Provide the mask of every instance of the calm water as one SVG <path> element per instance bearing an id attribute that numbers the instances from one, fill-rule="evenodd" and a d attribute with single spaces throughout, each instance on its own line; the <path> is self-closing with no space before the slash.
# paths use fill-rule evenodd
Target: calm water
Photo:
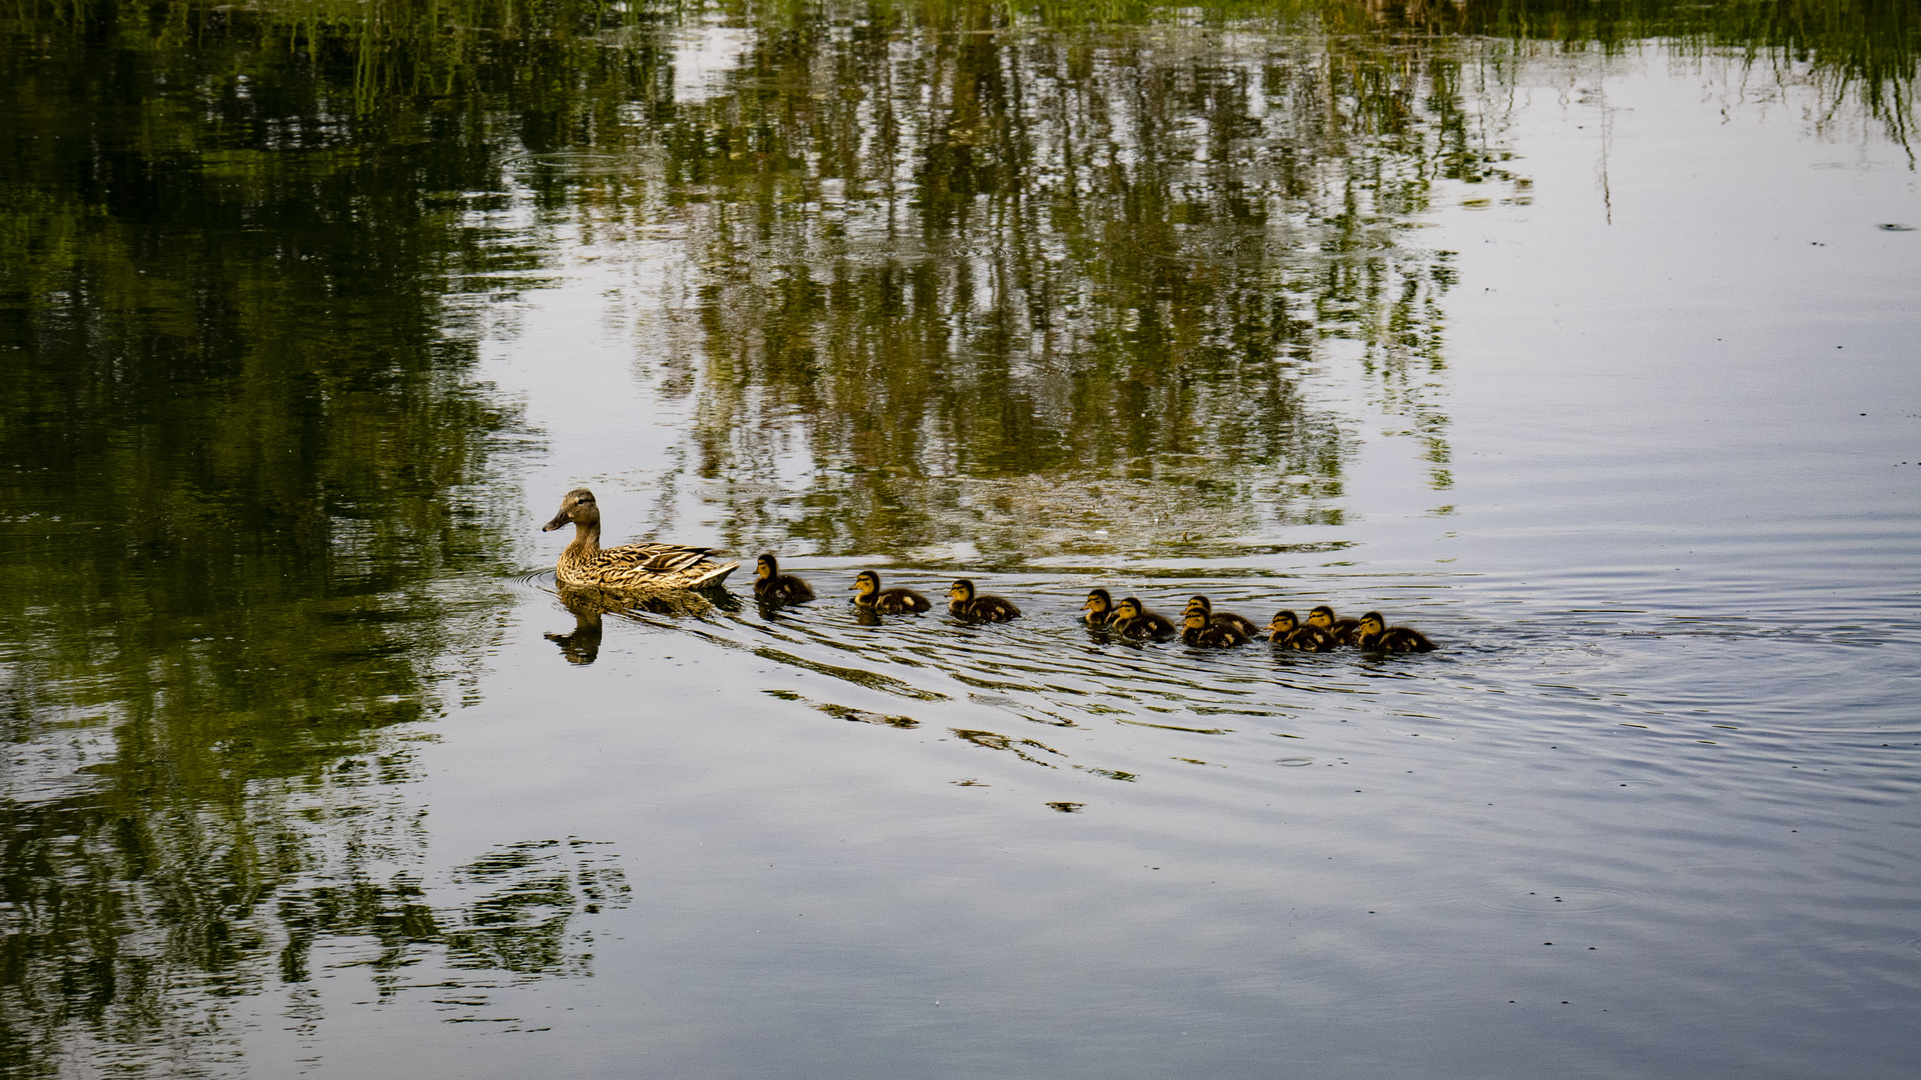
<path id="1" fill-rule="evenodd" d="M 1285 14 L 982 8 L 449 9 L 445 21 L 374 7 L 9 9 L 0 25 L 0 703 L 8 746 L 0 768 L 0 1066 L 7 1076 L 901 1076 L 1912 1077 L 1921 1056 L 1921 182 L 1913 151 L 1916 24 L 1907 11 L 1806 0 L 1627 18 L 1610 6 L 1316 7 Z M 610 533 L 776 551 L 823 599 L 768 612 L 749 593 L 605 612 L 558 596 L 550 569 L 565 539 L 536 529 L 578 484 L 597 491 Z M 1325 602 L 1422 627 L 1442 650 L 1395 658 L 1123 644 L 1075 621 L 1095 584 L 1174 610 L 1194 591 L 1256 618 Z M 861 622 L 844 601 L 860 568 L 937 595 L 963 573 L 1027 609 L 1018 623 L 969 628 L 938 614 Z"/>

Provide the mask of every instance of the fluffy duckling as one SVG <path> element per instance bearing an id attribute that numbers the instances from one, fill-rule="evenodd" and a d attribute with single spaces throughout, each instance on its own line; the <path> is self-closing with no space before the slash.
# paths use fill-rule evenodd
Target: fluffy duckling
<path id="1" fill-rule="evenodd" d="M 1021 616 L 1021 611 L 1016 605 L 1002 597 L 984 594 L 976 594 L 974 583 L 968 579 L 958 579 L 950 586 L 950 613 L 961 619 L 980 622 L 994 622 L 1007 621 Z"/>
<path id="2" fill-rule="evenodd" d="M 1191 607 L 1184 614 L 1183 640 L 1190 646 L 1205 647 L 1232 647 L 1246 644 L 1250 639 L 1231 624 L 1210 622 L 1208 613 L 1201 608 Z"/>
<path id="3" fill-rule="evenodd" d="M 1163 639 L 1174 636 L 1177 631 L 1173 623 L 1164 616 L 1146 609 L 1138 598 L 1128 597 L 1119 602 L 1111 625 L 1125 637 L 1140 639 Z"/>
<path id="4" fill-rule="evenodd" d="M 781 573 L 775 556 L 769 553 L 760 555 L 757 563 L 754 593 L 762 599 L 779 603 L 797 603 L 815 599 L 814 590 L 803 580 L 793 575 Z"/>
<path id="5" fill-rule="evenodd" d="M 1354 645 L 1358 637 L 1360 622 L 1354 619 L 1337 619 L 1331 607 L 1322 604 L 1310 610 L 1307 620 L 1307 624 L 1328 632 L 1339 645 Z"/>
<path id="6" fill-rule="evenodd" d="M 1435 650 L 1436 646 L 1420 632 L 1407 627 L 1387 627 L 1382 615 L 1376 611 L 1362 615 L 1357 643 L 1362 650 L 1389 652 L 1423 652 Z"/>
<path id="7" fill-rule="evenodd" d="M 858 574 L 853 589 L 857 594 L 853 600 L 856 605 L 883 614 L 920 613 L 930 610 L 932 605 L 928 598 L 918 592 L 904 588 L 881 589 L 880 576 L 875 571 L 867 570 Z"/>
<path id="8" fill-rule="evenodd" d="M 1330 633 L 1316 626 L 1300 624 L 1293 610 L 1282 610 L 1276 614 L 1266 629 L 1270 635 L 1270 640 L 1277 646 L 1305 651 L 1323 652 L 1335 649 L 1338 644 Z"/>
<path id="9" fill-rule="evenodd" d="M 1082 618 L 1092 627 L 1105 627 L 1111 624 L 1116 616 L 1115 603 L 1108 589 L 1102 588 L 1095 588 L 1090 591 L 1082 609 L 1087 614 Z"/>
<path id="10" fill-rule="evenodd" d="M 1250 640 L 1259 634 L 1260 628 L 1250 620 L 1240 615 L 1228 612 L 1213 612 L 1210 599 L 1204 595 L 1197 595 L 1190 598 L 1184 611 L 1183 615 L 1198 609 L 1206 616 L 1209 625 L 1230 627 L 1244 638 Z"/>

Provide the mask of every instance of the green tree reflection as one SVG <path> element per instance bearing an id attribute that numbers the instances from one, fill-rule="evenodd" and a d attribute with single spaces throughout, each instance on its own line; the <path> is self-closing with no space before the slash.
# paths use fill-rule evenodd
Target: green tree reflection
<path id="1" fill-rule="evenodd" d="M 579 970 L 569 920 L 621 897 L 617 871 L 579 845 L 506 842 L 444 883 L 370 867 L 421 859 L 419 809 L 404 796 L 417 722 L 474 685 L 468 657 L 497 634 L 510 534 L 497 506 L 516 418 L 473 382 L 474 343 L 493 301 L 539 280 L 544 253 L 502 210 L 523 206 L 609 236 L 671 218 L 689 237 L 684 293 L 663 315 L 689 334 L 666 388 L 696 397 L 697 472 L 725 484 L 726 527 L 742 548 L 799 538 L 829 552 L 972 540 L 996 563 L 1036 552 L 1207 545 L 1337 516 L 1349 435 L 1309 387 L 1316 366 L 1361 363 L 1374 393 L 1424 441 L 1435 488 L 1449 483 L 1444 378 L 1449 259 L 1409 230 L 1442 182 L 1528 197 L 1476 95 L 1540 51 L 1623 48 L 1652 35 L 1814 85 L 1835 115 L 1869 116 L 1908 141 L 1918 20 L 1896 0 L 1744 0 L 1680 7 L 1648 0 L 1327 1 L 1175 8 L 1116 0 L 692 6 L 486 0 L 264 0 L 256 5 L 14 0 L 0 6 L 0 732 L 0 1068 L 23 1077 L 56 1073 L 76 1045 L 220 1065 L 198 1039 L 231 996 L 312 978 L 314 948 L 331 937 L 372 941 L 383 973 L 435 951 L 453 965 L 538 974 Z M 692 93 L 677 92 L 676 42 L 715 24 L 747 33 L 743 61 Z M 562 655 L 591 661 L 600 611 L 586 611 Z M 561 160 L 581 148 L 607 154 L 604 168 Z"/>
<path id="2" fill-rule="evenodd" d="M 1415 52 L 1321 35 L 1312 26 L 1154 25 L 1076 32 L 1020 23 L 997 5 L 941 5 L 912 13 L 860 6 L 762 31 L 719 95 L 651 116 L 638 137 L 666 148 L 665 170 L 707 204 L 689 217 L 707 281 L 698 298 L 707 365 L 699 408 L 700 470 L 756 493 L 734 501 L 736 539 L 746 547 L 799 536 L 830 552 L 972 540 L 993 563 L 1036 549 L 1138 549 L 1175 539 L 1204 543 L 1272 531 L 1273 525 L 1336 521 L 1346 437 L 1302 379 L 1334 338 L 1352 341 L 1392 406 L 1410 415 L 1446 487 L 1445 417 L 1431 388 L 1443 364 L 1440 298 L 1451 278 L 1447 254 L 1412 244 L 1409 231 L 1437 179 L 1510 182 L 1503 149 L 1477 141 L 1463 121 L 1461 56 L 1444 44 Z M 785 446 L 806 445 L 811 487 L 769 496 Z"/>
<path id="3" fill-rule="evenodd" d="M 109 6 L 5 23 L 0 62 L 0 548 L 0 715 L 9 747 L 0 788 L 0 1060 L 9 1075 L 53 1074 L 72 1047 L 109 1046 L 122 1065 L 161 1056 L 212 1066 L 223 1052 L 193 1040 L 217 1027 L 225 999 L 305 974 L 301 943 L 314 933 L 375 935 L 391 923 L 402 937 L 506 966 L 558 948 L 553 918 L 470 929 L 458 904 L 417 919 L 418 896 L 372 881 L 372 863 L 419 861 L 418 809 L 399 794 L 411 768 L 406 729 L 474 681 L 467 661 L 498 633 L 505 540 L 494 457 L 515 435 L 513 418 L 471 382 L 476 318 L 459 295 L 463 274 L 513 272 L 532 264 L 479 214 L 500 189 L 500 148 L 487 132 L 416 98 L 366 116 L 352 111 L 353 68 L 261 43 L 258 25 L 214 8 Z"/>

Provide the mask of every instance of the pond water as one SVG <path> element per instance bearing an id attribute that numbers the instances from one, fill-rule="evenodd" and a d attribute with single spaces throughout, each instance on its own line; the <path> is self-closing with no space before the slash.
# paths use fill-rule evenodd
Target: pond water
<path id="1" fill-rule="evenodd" d="M 1444 6 L 1325 3 L 1282 12 L 979 6 L 470 9 L 404 17 L 382 6 L 16 8 L 0 21 L 0 538 L 0 807 L 0 1067 L 7 1076 L 853 1076 L 1912 1077 L 1921 1062 L 1921 182 L 1913 152 L 1916 22 L 1897 7 L 1803 0 L 1628 17 L 1614 6 L 1468 3 Z M 555 590 L 563 533 L 539 533 L 566 489 L 593 487 L 612 542 L 638 536 L 778 553 L 822 598 L 778 611 L 754 603 L 746 569 L 722 593 L 608 609 Z M 1441 644 L 1415 657 L 1125 643 L 1077 621 L 1092 586 L 1172 611 L 1198 591 L 1228 611 L 1380 610 Z M 1020 621 L 973 627 L 936 613 L 862 620 L 845 601 L 860 569 L 938 597 L 960 575 L 1023 606 Z"/>

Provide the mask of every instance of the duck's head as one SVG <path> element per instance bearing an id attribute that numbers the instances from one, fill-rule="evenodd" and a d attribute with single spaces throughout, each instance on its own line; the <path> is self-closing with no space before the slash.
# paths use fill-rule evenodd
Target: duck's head
<path id="1" fill-rule="evenodd" d="M 1128 619 L 1140 616 L 1144 610 L 1142 603 L 1136 597 L 1128 597 L 1120 600 L 1116 608 L 1116 616 L 1120 619 Z"/>
<path id="2" fill-rule="evenodd" d="M 756 572 L 756 578 L 762 580 L 771 579 L 779 574 L 778 564 L 775 556 L 770 553 L 760 555 L 757 561 Z"/>
<path id="3" fill-rule="evenodd" d="M 1386 629 L 1385 619 L 1379 612 L 1368 612 L 1361 617 L 1359 624 L 1359 631 L 1361 635 L 1366 636 L 1378 634 Z"/>
<path id="4" fill-rule="evenodd" d="M 975 597 L 976 592 L 974 584 L 968 579 L 958 579 L 950 586 L 949 597 L 951 601 L 963 603 L 970 601 Z"/>
<path id="5" fill-rule="evenodd" d="M 585 488 L 577 488 L 565 494 L 556 517 L 542 527 L 542 531 L 551 531 L 562 527 L 570 522 L 579 525 L 598 524 L 599 514 L 595 498 L 591 491 Z"/>
<path id="6" fill-rule="evenodd" d="M 1297 615 L 1291 610 L 1282 610 L 1275 615 L 1266 629 L 1271 632 L 1283 634 L 1291 633 L 1299 627 Z"/>
<path id="7" fill-rule="evenodd" d="M 1184 612 L 1183 625 L 1189 629 L 1203 629 L 1208 625 L 1209 619 L 1208 613 L 1196 607 L 1191 606 Z"/>
<path id="8" fill-rule="evenodd" d="M 1111 611 L 1115 606 L 1110 592 L 1104 588 L 1095 588 L 1090 591 L 1082 609 L 1099 613 Z"/>
<path id="9" fill-rule="evenodd" d="M 1335 620 L 1333 610 L 1328 605 L 1322 605 L 1312 608 L 1307 618 L 1307 624 L 1325 629 L 1333 626 Z"/>
<path id="10" fill-rule="evenodd" d="M 861 598 L 873 596 L 880 591 L 880 577 L 875 571 L 865 570 L 858 574 L 852 589 Z"/>
<path id="11" fill-rule="evenodd" d="M 1206 595 L 1195 595 L 1188 600 L 1183 614 L 1197 610 L 1211 617 L 1211 601 Z"/>

